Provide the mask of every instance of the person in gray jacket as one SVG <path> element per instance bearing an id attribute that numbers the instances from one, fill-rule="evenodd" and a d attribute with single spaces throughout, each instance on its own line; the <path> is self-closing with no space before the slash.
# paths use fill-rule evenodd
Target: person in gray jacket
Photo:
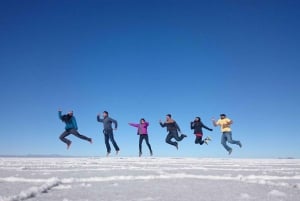
<path id="1" fill-rule="evenodd" d="M 109 139 L 110 140 L 114 147 L 116 151 L 116 155 L 118 154 L 120 150 L 114 138 L 113 132 L 112 123 L 114 124 L 114 130 L 118 130 L 117 129 L 118 124 L 117 121 L 109 117 L 109 113 L 106 111 L 104 111 L 103 114 L 103 119 L 100 118 L 100 114 L 97 115 L 97 121 L 103 123 L 103 131 L 105 139 L 105 143 L 107 150 L 107 155 L 108 157 L 111 152 L 111 148 L 109 143 Z"/>

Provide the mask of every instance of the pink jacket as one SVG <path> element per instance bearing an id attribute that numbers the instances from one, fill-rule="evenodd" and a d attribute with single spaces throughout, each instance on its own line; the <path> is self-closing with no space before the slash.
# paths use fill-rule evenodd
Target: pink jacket
<path id="1" fill-rule="evenodd" d="M 134 127 L 137 127 L 138 129 L 138 134 L 143 135 L 147 135 L 148 133 L 147 128 L 149 125 L 149 123 L 147 122 L 139 124 L 134 123 L 130 123 L 128 124 Z"/>

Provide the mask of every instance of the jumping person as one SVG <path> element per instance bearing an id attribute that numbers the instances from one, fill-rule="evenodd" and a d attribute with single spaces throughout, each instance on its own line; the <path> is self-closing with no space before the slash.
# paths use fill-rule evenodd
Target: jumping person
<path id="1" fill-rule="evenodd" d="M 164 123 L 160 120 L 159 122 L 162 128 L 163 127 L 167 127 L 168 134 L 165 140 L 165 142 L 176 147 L 177 150 L 178 148 L 178 142 L 176 142 L 176 141 L 180 141 L 187 137 L 185 134 L 181 134 L 179 137 L 178 132 L 182 133 L 181 132 L 180 129 L 178 125 L 174 119 L 173 121 L 171 114 L 167 114 L 166 117 L 166 121 Z M 173 138 L 175 138 L 175 142 L 170 140 Z"/>
<path id="2" fill-rule="evenodd" d="M 59 136 L 60 140 L 67 144 L 67 149 L 69 149 L 71 145 L 71 143 L 73 142 L 66 138 L 68 135 L 72 134 L 79 138 L 87 141 L 91 143 L 92 143 L 92 138 L 89 138 L 83 135 L 82 135 L 77 131 L 78 129 L 77 123 L 75 118 L 73 114 L 73 111 L 68 112 L 68 114 L 66 114 L 62 115 L 62 111 L 59 109 L 58 114 L 60 119 L 66 124 L 65 129 L 65 131 Z"/>
<path id="3" fill-rule="evenodd" d="M 104 111 L 103 114 L 103 119 L 100 118 L 100 114 L 97 115 L 97 120 L 98 122 L 102 122 L 104 127 L 103 131 L 105 139 L 105 143 L 107 151 L 107 155 L 108 157 L 111 152 L 111 148 L 109 143 L 109 139 L 110 140 L 114 147 L 116 151 L 116 154 L 117 156 L 120 150 L 114 138 L 113 132 L 112 123 L 114 124 L 114 130 L 118 130 L 117 129 L 118 124 L 117 121 L 109 117 L 109 115 L 107 111 Z"/>
<path id="4" fill-rule="evenodd" d="M 205 126 L 202 122 L 200 117 L 196 117 L 194 121 L 192 121 L 190 125 L 191 125 L 191 129 L 194 130 L 194 133 L 196 137 L 195 141 L 195 145 L 196 144 L 204 145 L 202 144 L 204 143 L 208 144 L 208 141 L 212 140 L 209 138 L 211 137 L 207 137 L 203 140 L 202 141 L 203 136 L 203 133 L 202 128 L 204 128 L 210 131 L 214 130 L 210 128 L 209 129 L 206 125 Z"/>
<path id="5" fill-rule="evenodd" d="M 135 123 L 129 123 L 130 126 L 137 127 L 138 129 L 137 133 L 140 137 L 139 138 L 139 157 L 143 156 L 142 155 L 142 144 L 143 140 L 145 140 L 150 152 L 151 157 L 153 154 L 150 143 L 149 142 L 148 132 L 147 129 L 149 125 L 149 123 L 143 118 L 141 119 L 139 124 Z"/>
<path id="6" fill-rule="evenodd" d="M 212 122 L 213 120 L 213 124 L 216 128 L 216 126 L 220 126 L 222 134 L 221 141 L 221 143 L 228 152 L 230 156 L 231 152 L 232 154 L 232 148 L 228 146 L 226 142 L 233 144 L 237 144 L 238 146 L 242 147 L 242 145 L 240 141 L 233 140 L 232 138 L 232 134 L 230 126 L 234 123 L 233 122 L 231 119 L 227 118 L 225 114 L 221 114 L 220 117 L 220 118 L 217 122 L 213 117 Z"/>

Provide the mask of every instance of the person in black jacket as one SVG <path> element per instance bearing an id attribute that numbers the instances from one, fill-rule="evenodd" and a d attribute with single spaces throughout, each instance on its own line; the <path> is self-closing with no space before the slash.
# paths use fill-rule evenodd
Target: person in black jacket
<path id="1" fill-rule="evenodd" d="M 169 144 L 175 146 L 178 150 L 178 143 L 177 141 L 181 141 L 182 140 L 186 137 L 188 137 L 184 134 L 181 134 L 179 137 L 178 132 L 182 133 L 181 132 L 180 129 L 176 121 L 171 118 L 171 114 L 167 114 L 166 117 L 166 121 L 164 123 L 160 120 L 159 122 L 162 128 L 163 127 L 167 127 L 167 131 L 169 132 L 167 136 L 165 141 Z M 172 138 L 175 138 L 176 141 L 174 142 L 175 141 L 171 141 Z"/>
<path id="2" fill-rule="evenodd" d="M 203 133 L 202 128 L 204 128 L 210 131 L 214 130 L 210 128 L 209 128 L 203 124 L 200 117 L 196 117 L 194 121 L 191 122 L 191 129 L 194 130 L 194 133 L 196 137 L 195 141 L 195 145 L 196 144 L 204 145 L 202 144 L 204 143 L 208 144 L 208 141 L 212 140 L 209 138 L 211 137 L 206 137 L 203 141 L 202 137 L 203 139 Z"/>

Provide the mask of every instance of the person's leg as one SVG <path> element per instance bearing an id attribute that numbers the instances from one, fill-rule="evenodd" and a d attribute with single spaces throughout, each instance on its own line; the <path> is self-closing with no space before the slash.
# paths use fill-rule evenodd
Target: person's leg
<path id="1" fill-rule="evenodd" d="M 221 143 L 226 150 L 227 150 L 230 154 L 232 150 L 232 148 L 228 146 L 226 142 L 227 142 L 227 136 L 225 132 L 222 134 L 221 141 Z"/>
<path id="2" fill-rule="evenodd" d="M 59 139 L 65 143 L 66 143 L 68 147 L 70 146 L 71 142 L 70 140 L 66 138 L 69 134 L 70 135 L 71 134 L 67 131 L 65 131 L 60 135 Z"/>
<path id="3" fill-rule="evenodd" d="M 187 136 L 183 134 L 181 134 L 179 138 L 179 135 L 177 131 L 173 131 L 173 135 L 176 141 L 181 141 Z"/>
<path id="4" fill-rule="evenodd" d="M 120 150 L 114 138 L 114 136 L 112 132 L 109 134 L 109 138 L 112 143 L 114 147 L 117 152 Z"/>
<path id="5" fill-rule="evenodd" d="M 238 146 L 242 147 L 241 142 L 239 141 L 233 140 L 232 137 L 232 132 L 226 132 L 227 139 L 228 143 L 240 145 Z"/>
<path id="6" fill-rule="evenodd" d="M 149 142 L 149 139 L 148 135 L 144 135 L 146 136 L 144 137 L 146 141 L 146 143 L 149 149 L 150 153 L 151 156 L 153 154 L 151 146 Z"/>
<path id="7" fill-rule="evenodd" d="M 139 156 L 141 156 L 142 152 L 142 145 L 143 139 L 143 135 L 140 135 L 139 140 Z"/>
<path id="8" fill-rule="evenodd" d="M 172 132 L 169 132 L 165 140 L 165 142 L 176 147 L 177 149 L 178 147 L 178 143 L 176 142 L 171 141 L 172 138 L 174 137 Z"/>
<path id="9" fill-rule="evenodd" d="M 87 141 L 91 143 L 92 143 L 92 139 L 80 134 L 77 130 L 73 129 L 72 130 L 71 128 L 70 133 L 79 138 Z"/>
<path id="10" fill-rule="evenodd" d="M 202 145 L 203 145 L 205 141 L 202 139 L 202 135 L 201 138 L 199 135 L 199 144 Z"/>
<path id="11" fill-rule="evenodd" d="M 195 140 L 195 144 L 200 144 L 200 141 L 198 136 L 196 136 Z"/>
<path id="12" fill-rule="evenodd" d="M 111 148 L 109 142 L 109 135 L 108 134 L 104 134 L 105 140 L 104 138 L 107 151 L 107 154 L 110 154 L 111 152 Z"/>

